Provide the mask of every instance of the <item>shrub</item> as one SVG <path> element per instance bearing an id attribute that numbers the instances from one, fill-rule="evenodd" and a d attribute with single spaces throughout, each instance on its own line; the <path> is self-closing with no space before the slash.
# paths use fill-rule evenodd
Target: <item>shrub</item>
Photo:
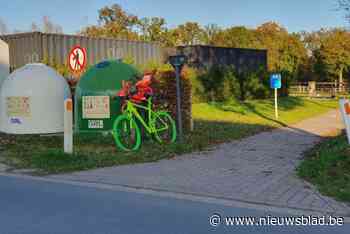
<path id="1" fill-rule="evenodd" d="M 61 64 L 57 62 L 53 59 L 51 62 L 48 58 L 44 58 L 42 61 L 42 63 L 47 65 L 53 68 L 60 74 L 64 77 L 68 77 L 70 74 L 69 68 L 67 63 L 63 64 Z"/>
<path id="2" fill-rule="evenodd" d="M 197 70 L 197 75 L 191 78 L 193 88 L 192 92 L 194 97 L 195 102 L 220 102 L 235 99 L 243 100 L 248 99 L 253 99 L 266 98 L 270 95 L 268 75 L 263 69 L 255 72 L 247 72 L 239 74 L 236 71 L 234 67 L 213 66 L 207 70 Z"/>
<path id="3" fill-rule="evenodd" d="M 191 94 L 192 92 L 192 102 L 195 103 L 201 103 L 209 101 L 206 95 L 206 91 L 202 83 L 198 77 L 199 76 L 199 72 L 196 70 L 192 69 L 192 70 L 190 73 L 189 77 L 192 87 Z"/>
<path id="4" fill-rule="evenodd" d="M 239 84 L 238 77 L 233 67 L 227 67 L 225 71 L 224 80 L 222 89 L 222 93 L 223 97 L 222 97 L 226 102 L 226 100 L 239 99 L 241 95 L 241 92 Z"/>
<path id="5" fill-rule="evenodd" d="M 209 70 L 200 72 L 198 78 L 204 87 L 206 99 L 211 102 L 219 101 L 223 101 L 223 97 L 222 93 L 221 93 L 224 86 L 225 74 L 225 69 L 222 67 L 217 65 L 213 65 Z"/>
<path id="6" fill-rule="evenodd" d="M 174 69 L 168 64 L 164 64 L 155 69 L 154 66 L 152 71 L 155 75 L 155 81 L 153 85 L 153 88 L 157 96 L 154 102 L 160 109 L 164 109 L 170 112 L 176 120 L 176 113 L 177 109 L 176 102 L 177 104 L 176 96 L 176 75 Z M 191 83 L 190 78 L 191 74 L 193 74 L 191 69 L 185 67 L 181 74 L 181 106 L 182 118 L 183 126 L 184 130 L 193 130 L 192 111 L 192 106 Z"/>
<path id="7" fill-rule="evenodd" d="M 133 64 L 135 64 L 135 61 L 133 57 L 129 55 L 127 56 L 125 56 L 122 60 L 124 63 L 132 65 Z"/>
<path id="8" fill-rule="evenodd" d="M 251 72 L 253 73 L 248 73 L 245 78 L 244 85 L 245 95 L 244 99 L 263 99 L 269 97 L 270 93 L 269 85 L 268 74 L 264 72 Z"/>

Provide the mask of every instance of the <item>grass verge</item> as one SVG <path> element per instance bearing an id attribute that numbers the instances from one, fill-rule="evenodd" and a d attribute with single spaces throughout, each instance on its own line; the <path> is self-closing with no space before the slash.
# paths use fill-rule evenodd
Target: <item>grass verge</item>
<path id="1" fill-rule="evenodd" d="M 298 169 L 299 176 L 315 185 L 322 194 L 336 198 L 338 200 L 350 202 L 350 148 L 345 135 L 341 135 L 336 137 L 326 139 L 311 150 L 305 154 L 305 158 Z"/>
<path id="2" fill-rule="evenodd" d="M 71 155 L 65 155 L 62 150 L 62 144 L 63 140 L 61 136 L 42 137 L 38 136 L 0 136 L 0 141 L 5 146 L 0 153 L 0 162 L 7 164 L 15 168 L 36 168 L 40 174 L 69 172 L 109 166 L 138 163 L 151 162 L 166 158 L 171 158 L 177 155 L 195 151 L 205 150 L 212 145 L 246 137 L 262 131 L 294 123 L 304 119 L 309 118 L 328 111 L 337 106 L 337 102 L 333 100 L 312 100 L 293 97 L 280 99 L 279 105 L 280 109 L 280 117 L 277 122 L 274 118 L 274 105 L 273 100 L 258 100 L 241 103 L 233 101 L 225 103 L 193 104 L 194 131 L 185 136 L 185 143 L 163 146 L 151 141 L 143 142 L 141 150 L 134 152 L 122 152 L 116 148 L 111 135 L 104 136 L 100 134 L 94 135 L 83 135 L 75 136 L 75 153 Z"/>

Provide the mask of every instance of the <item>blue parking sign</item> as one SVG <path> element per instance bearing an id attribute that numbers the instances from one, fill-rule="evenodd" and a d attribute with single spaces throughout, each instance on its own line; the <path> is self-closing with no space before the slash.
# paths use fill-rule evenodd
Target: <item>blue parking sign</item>
<path id="1" fill-rule="evenodd" d="M 273 89 L 280 89 L 282 85 L 281 80 L 281 74 L 280 74 L 274 73 L 276 74 L 272 74 L 270 77 L 270 87 Z"/>

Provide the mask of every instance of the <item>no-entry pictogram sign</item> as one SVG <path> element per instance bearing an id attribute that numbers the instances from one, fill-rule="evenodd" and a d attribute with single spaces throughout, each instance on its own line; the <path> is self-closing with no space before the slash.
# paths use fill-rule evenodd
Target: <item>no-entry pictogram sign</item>
<path id="1" fill-rule="evenodd" d="M 80 73 L 85 69 L 87 61 L 87 56 L 86 49 L 80 46 L 76 46 L 72 48 L 68 56 L 68 64 L 70 69 L 72 73 Z"/>

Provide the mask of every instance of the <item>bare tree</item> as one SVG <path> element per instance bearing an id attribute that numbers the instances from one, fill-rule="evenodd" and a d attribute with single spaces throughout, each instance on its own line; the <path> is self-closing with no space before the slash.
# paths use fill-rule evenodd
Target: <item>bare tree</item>
<path id="1" fill-rule="evenodd" d="M 8 29 L 6 24 L 0 17 L 0 35 L 2 35 L 8 33 Z"/>

